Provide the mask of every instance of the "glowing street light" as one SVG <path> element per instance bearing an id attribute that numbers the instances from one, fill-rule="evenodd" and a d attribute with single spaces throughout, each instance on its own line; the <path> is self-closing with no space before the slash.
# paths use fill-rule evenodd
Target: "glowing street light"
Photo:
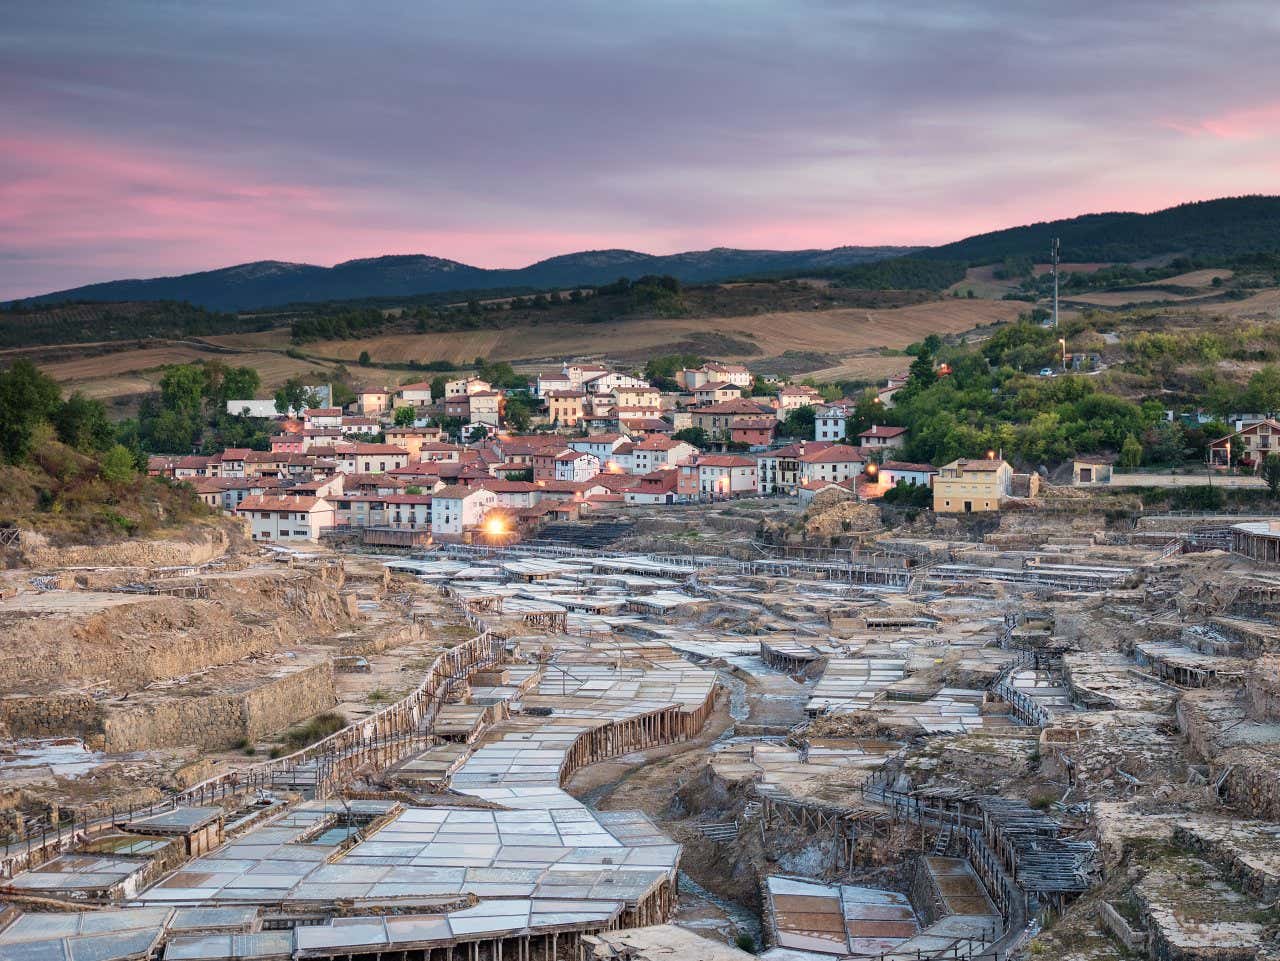
<path id="1" fill-rule="evenodd" d="M 1064 373 L 1066 369 L 1066 347 L 1065 338 L 1058 338 L 1058 342 L 1061 346 L 1061 366 Z"/>
<path id="2" fill-rule="evenodd" d="M 504 536 L 508 531 L 508 526 L 505 518 L 499 515 L 491 515 L 484 521 L 484 530 L 487 536 L 494 538 L 498 538 Z"/>

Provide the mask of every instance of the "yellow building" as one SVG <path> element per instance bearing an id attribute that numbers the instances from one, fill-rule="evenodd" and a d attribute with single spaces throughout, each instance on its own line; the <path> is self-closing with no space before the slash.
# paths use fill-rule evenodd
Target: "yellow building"
<path id="1" fill-rule="evenodd" d="M 934 483 L 934 511 L 941 513 L 964 513 L 1000 510 L 1002 501 L 1011 496 L 1013 472 L 1011 465 L 1001 459 L 988 459 L 974 460 L 958 459 L 940 468 Z"/>

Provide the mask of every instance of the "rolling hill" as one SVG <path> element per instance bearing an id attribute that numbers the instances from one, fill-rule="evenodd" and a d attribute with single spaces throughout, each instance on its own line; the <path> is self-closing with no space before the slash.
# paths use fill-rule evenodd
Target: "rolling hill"
<path id="1" fill-rule="evenodd" d="M 245 310 L 290 304 L 405 296 L 450 291 L 501 289 L 528 290 L 607 283 L 621 276 L 637 277 L 646 274 L 669 274 L 685 282 L 717 281 L 754 273 L 815 270 L 855 265 L 902 255 L 914 248 L 876 247 L 842 247 L 829 250 L 757 251 L 720 248 L 661 256 L 623 250 L 590 251 L 558 256 L 518 269 L 489 270 L 421 254 L 397 255 L 351 260 L 329 267 L 274 261 L 262 261 L 181 276 L 113 281 L 69 289 L 26 299 L 20 303 L 31 305 L 73 301 L 118 302 L 181 300 L 212 310 Z"/>
<path id="2" fill-rule="evenodd" d="M 1074 218 L 1033 224 L 986 233 L 916 253 L 915 258 L 943 261 L 961 261 L 974 266 L 999 262 L 1008 257 L 1026 257 L 1039 262 L 1046 257 L 1052 238 L 1060 238 L 1063 261 L 1096 262 L 1132 262 L 1169 255 L 1182 255 L 1205 260 L 1220 260 L 1247 253 L 1280 251 L 1280 196 L 1245 196 L 1184 204 L 1148 214 L 1118 212 L 1089 214 Z"/>

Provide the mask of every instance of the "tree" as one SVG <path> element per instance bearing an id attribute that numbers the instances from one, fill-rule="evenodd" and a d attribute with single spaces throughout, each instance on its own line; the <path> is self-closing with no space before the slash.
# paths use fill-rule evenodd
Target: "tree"
<path id="1" fill-rule="evenodd" d="M 419 495 L 423 494 L 423 487 L 416 485 L 409 485 L 405 487 L 404 492 L 409 495 Z"/>
<path id="2" fill-rule="evenodd" d="M 366 350 L 362 350 L 357 361 L 360 366 L 369 366 L 371 363 L 371 358 L 370 353 Z"/>
<path id="3" fill-rule="evenodd" d="M 447 379 L 442 374 L 432 379 L 431 384 L 432 399 L 444 397 L 447 389 Z M 482 357 L 477 359 L 483 360 Z"/>
<path id="4" fill-rule="evenodd" d="M 15 463 L 22 461 L 30 451 L 34 429 L 42 421 L 47 420 L 60 404 L 60 392 L 57 383 L 41 372 L 29 360 L 19 359 L 5 371 L 0 371 L 0 452 L 6 460 Z"/>
<path id="5" fill-rule="evenodd" d="M 115 444 L 103 455 L 100 465 L 100 473 L 103 479 L 112 485 L 121 486 L 133 480 L 136 475 L 134 454 L 127 448 L 120 444 Z"/>
<path id="6" fill-rule="evenodd" d="M 507 397 L 503 416 L 506 424 L 512 429 L 518 432 L 528 431 L 531 421 L 531 411 L 528 404 L 523 398 L 517 396 Z"/>
<path id="7" fill-rule="evenodd" d="M 1120 465 L 1128 470 L 1134 470 L 1140 465 L 1143 451 L 1141 444 L 1133 434 L 1128 434 L 1125 438 L 1119 456 Z"/>
<path id="8" fill-rule="evenodd" d="M 672 436 L 673 440 L 682 441 L 700 449 L 705 448 L 709 442 L 709 438 L 706 431 L 700 427 L 689 427 L 674 432 Z"/>
<path id="9" fill-rule="evenodd" d="M 410 427 L 414 424 L 416 417 L 416 413 L 413 407 L 405 405 L 396 408 L 393 417 L 394 424 L 398 427 Z"/>
<path id="10" fill-rule="evenodd" d="M 1268 454 L 1261 463 L 1260 472 L 1268 487 L 1270 494 L 1273 498 L 1280 496 L 1280 454 L 1272 453 Z"/>
<path id="11" fill-rule="evenodd" d="M 276 391 L 274 397 L 276 410 L 281 414 L 286 415 L 293 411 L 301 411 L 310 407 L 313 399 L 313 392 L 309 391 L 300 377 L 295 376 L 288 379 L 282 387 Z"/>
<path id="12" fill-rule="evenodd" d="M 788 412 L 787 416 L 780 426 L 780 432 L 786 436 L 793 437 L 812 439 L 814 434 L 815 420 L 815 408 L 811 405 L 804 405 Z"/>
<path id="13" fill-rule="evenodd" d="M 116 432 L 108 418 L 105 406 L 99 401 L 87 398 L 79 392 L 75 392 L 55 410 L 51 419 L 59 438 L 62 442 L 83 452 L 103 451 L 111 447 L 116 438 Z"/>

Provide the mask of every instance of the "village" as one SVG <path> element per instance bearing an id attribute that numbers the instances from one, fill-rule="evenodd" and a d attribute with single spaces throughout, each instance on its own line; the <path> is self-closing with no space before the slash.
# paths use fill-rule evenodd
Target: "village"
<path id="1" fill-rule="evenodd" d="M 257 542 L 294 543 L 353 533 L 369 545 L 518 541 L 550 523 L 578 521 L 594 512 L 624 506 L 709 502 L 740 498 L 786 496 L 805 507 L 823 491 L 836 491 L 865 502 L 905 486 L 924 494 L 913 502 L 941 513 L 992 512 L 1008 501 L 1036 498 L 1043 478 L 1036 473 L 1016 473 L 997 451 L 985 450 L 941 466 L 897 460 L 907 428 L 878 423 L 850 432 L 856 400 L 826 402 L 815 386 L 778 383 L 764 396 L 747 395 L 757 381 L 745 366 L 710 363 L 677 372 L 679 391 L 661 392 L 636 376 L 585 364 L 565 363 L 559 372 L 537 375 L 529 394 L 541 406 L 531 430 L 515 431 L 504 420 L 507 395 L 473 375 L 443 382 L 443 396 L 433 396 L 431 382 L 360 390 L 351 410 L 323 406 L 278 415 L 268 401 L 227 401 L 228 411 L 274 415 L 280 426 L 269 451 L 228 448 L 214 455 L 151 456 L 147 473 L 190 483 L 206 505 L 248 518 Z M 1209 466 L 1249 465 L 1269 453 L 1273 435 L 1280 443 L 1280 424 L 1260 414 L 1209 447 Z M 1074 465 L 1072 483 L 1086 486 L 1113 483 L 1111 462 L 1083 456 Z M 797 410 L 812 414 L 812 437 L 779 437 L 782 426 Z M 904 373 L 876 392 L 875 402 L 887 412 L 908 378 Z M 1264 486 L 1261 478 L 1232 476 L 1225 484 Z M 1130 483 L 1161 483 L 1134 474 Z"/>
<path id="2" fill-rule="evenodd" d="M 987 451 L 937 467 L 894 460 L 905 431 L 876 423 L 849 437 L 847 406 L 800 384 L 749 398 L 747 368 L 713 364 L 679 372 L 680 392 L 658 392 L 633 376 L 568 363 L 535 383 L 543 422 L 513 433 L 503 421 L 506 395 L 473 378 L 360 392 L 357 411 L 319 407 L 281 414 L 271 450 L 151 459 L 150 472 L 191 486 L 219 516 L 216 539 L 62 555 L 16 536 L 0 592 L 5 847 L 0 848 L 0 958 L 157 958 L 628 959 L 921 960 L 925 958 L 1262 959 L 1277 947 L 1280 880 L 1280 524 L 1272 516 L 1115 510 L 1111 462 L 1081 457 L 1061 486 Z M 1267 451 L 1273 423 L 1263 418 L 1211 447 Z M 799 407 L 813 408 L 813 438 L 778 438 L 779 426 Z M 882 510 L 889 490 L 923 493 Z M 900 381 L 877 393 L 888 409 Z"/>

